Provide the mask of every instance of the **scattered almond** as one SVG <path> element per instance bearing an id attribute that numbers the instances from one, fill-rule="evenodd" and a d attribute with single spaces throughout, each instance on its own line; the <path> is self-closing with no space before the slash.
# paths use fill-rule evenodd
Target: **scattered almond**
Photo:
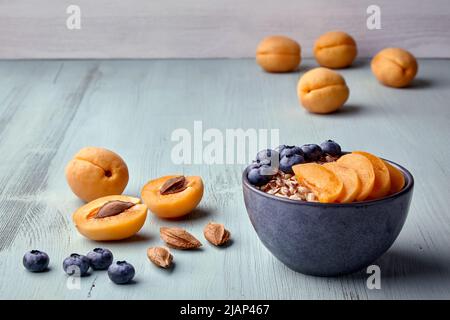
<path id="1" fill-rule="evenodd" d="M 214 245 L 219 246 L 224 245 L 230 238 L 230 232 L 224 228 L 224 226 L 225 225 L 217 223 L 211 222 L 205 226 L 204 231 L 204 235 L 206 239 L 207 240 Z"/>
<path id="2" fill-rule="evenodd" d="M 195 238 L 195 237 L 185 230 L 181 228 L 175 227 L 171 228 L 167 227 L 160 227 L 160 236 L 163 241 L 167 243 L 167 245 L 175 249 L 193 249 L 198 248 L 202 245 L 200 241 Z"/>
<path id="3" fill-rule="evenodd" d="M 172 254 L 170 252 L 167 248 L 163 247 L 152 247 L 147 250 L 147 255 L 150 260 L 151 261 L 156 265 L 163 268 L 168 268 L 172 264 L 173 258 Z"/>

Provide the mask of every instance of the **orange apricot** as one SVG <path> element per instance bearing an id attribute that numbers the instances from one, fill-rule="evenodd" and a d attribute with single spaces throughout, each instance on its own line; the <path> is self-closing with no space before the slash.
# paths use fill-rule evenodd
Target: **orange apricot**
<path id="1" fill-rule="evenodd" d="M 202 199 L 204 188 L 202 179 L 198 176 L 189 176 L 171 175 L 169 176 L 164 176 L 150 181 L 142 188 L 141 195 L 144 202 L 155 215 L 164 218 L 175 218 L 183 216 L 193 211 L 198 205 Z"/>
<path id="2" fill-rule="evenodd" d="M 389 171 L 383 160 L 372 154 L 367 152 L 361 151 L 355 151 L 351 153 L 359 154 L 364 156 L 371 162 L 374 169 L 375 176 L 375 180 L 373 189 L 367 199 L 377 199 L 385 196 L 389 193 L 391 186 L 390 176 Z"/>
<path id="3" fill-rule="evenodd" d="M 127 166 L 122 158 L 117 154 L 107 149 L 95 147 L 87 147 L 82 149 L 70 160 L 65 169 L 65 173 L 67 181 L 71 189 L 78 197 L 86 202 L 105 196 L 121 194 L 124 190 L 128 182 L 129 176 Z"/>
<path id="4" fill-rule="evenodd" d="M 343 182 L 332 171 L 321 165 L 316 163 L 307 163 L 295 165 L 292 168 L 299 183 L 303 184 L 312 190 L 320 202 L 325 203 L 334 202 L 341 194 L 343 190 Z"/>
<path id="5" fill-rule="evenodd" d="M 337 160 L 337 163 L 342 166 L 353 169 L 355 170 L 361 182 L 361 192 L 357 195 L 356 200 L 361 201 L 365 200 L 371 193 L 373 189 L 375 181 L 375 174 L 373 166 L 371 162 L 365 157 L 359 154 L 352 153 L 344 155 Z"/>
<path id="6" fill-rule="evenodd" d="M 403 189 L 403 188 L 405 184 L 405 180 L 404 176 L 401 171 L 396 168 L 387 162 L 385 160 L 384 163 L 386 166 L 388 170 L 390 175 L 391 185 L 389 192 L 389 194 L 393 194 L 398 192 Z"/>
<path id="7" fill-rule="evenodd" d="M 332 171 L 342 180 L 343 184 L 343 191 L 340 196 L 336 200 L 337 202 L 344 203 L 349 203 L 355 200 L 357 196 L 361 190 L 361 183 L 359 178 L 355 170 L 350 168 L 345 167 L 340 165 L 335 162 L 324 163 L 324 165 L 326 168 Z"/>
<path id="8" fill-rule="evenodd" d="M 147 206 L 141 203 L 139 198 L 121 195 L 113 195 L 99 198 L 88 203 L 79 208 L 73 215 L 73 221 L 78 231 L 84 236 L 92 240 L 100 241 L 119 240 L 128 238 L 135 234 L 141 229 L 145 222 L 147 215 Z"/>

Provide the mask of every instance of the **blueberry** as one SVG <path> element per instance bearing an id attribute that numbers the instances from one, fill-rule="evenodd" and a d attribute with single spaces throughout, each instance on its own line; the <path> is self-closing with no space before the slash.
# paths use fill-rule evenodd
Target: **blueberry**
<path id="1" fill-rule="evenodd" d="M 69 275 L 74 275 L 83 276 L 87 275 L 88 271 L 90 267 L 89 259 L 85 256 L 74 253 L 73 253 L 63 261 L 63 268 L 65 272 Z"/>
<path id="2" fill-rule="evenodd" d="M 112 264 L 113 260 L 113 255 L 111 251 L 107 249 L 99 248 L 95 248 L 85 256 L 89 259 L 90 265 L 94 270 L 104 270 L 106 269 Z"/>
<path id="3" fill-rule="evenodd" d="M 332 156 L 339 156 L 341 153 L 341 148 L 339 144 L 332 140 L 325 140 L 320 146 L 323 152 Z"/>
<path id="4" fill-rule="evenodd" d="M 281 157 L 281 155 L 283 151 L 286 147 L 290 147 L 286 145 L 279 145 L 276 149 L 275 147 L 275 151 L 277 151 L 280 155 L 280 159 Z"/>
<path id="5" fill-rule="evenodd" d="M 133 278 L 135 274 L 135 270 L 133 266 L 125 261 L 117 261 L 117 262 L 110 265 L 108 269 L 108 275 L 112 282 L 116 283 L 117 284 L 124 284 L 130 282 Z"/>
<path id="6" fill-rule="evenodd" d="M 310 161 L 316 161 L 320 159 L 322 155 L 322 151 L 321 147 L 316 144 L 306 144 L 302 146 L 301 145 L 302 152 L 303 150 L 305 160 Z"/>
<path id="7" fill-rule="evenodd" d="M 248 179 L 251 184 L 257 186 L 261 186 L 269 182 L 273 176 L 273 174 L 264 174 L 267 173 L 272 173 L 266 171 L 271 171 L 271 167 L 267 165 L 263 165 L 257 164 L 259 165 L 258 167 L 254 167 L 249 170 L 247 176 Z"/>
<path id="8" fill-rule="evenodd" d="M 37 250 L 32 250 L 28 252 L 23 256 L 23 264 L 26 269 L 32 272 L 42 272 L 46 270 L 49 264 L 49 256 L 44 252 Z"/>
<path id="9" fill-rule="evenodd" d="M 304 154 L 301 148 L 296 146 L 285 146 L 285 147 L 280 153 L 280 159 L 285 156 L 290 156 L 296 154 L 302 156 L 304 156 Z"/>
<path id="10" fill-rule="evenodd" d="M 287 174 L 293 174 L 292 166 L 297 164 L 304 163 L 305 161 L 304 157 L 302 155 L 295 154 L 288 156 L 284 156 L 280 161 L 280 170 Z"/>
<path id="11" fill-rule="evenodd" d="M 260 161 L 267 160 L 271 161 L 275 160 L 279 160 L 279 154 L 277 151 L 270 149 L 265 149 L 258 152 L 256 157 L 256 161 Z"/>

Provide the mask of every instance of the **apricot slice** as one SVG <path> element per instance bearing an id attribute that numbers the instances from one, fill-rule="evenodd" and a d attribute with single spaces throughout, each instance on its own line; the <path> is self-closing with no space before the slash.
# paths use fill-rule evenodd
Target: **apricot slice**
<path id="1" fill-rule="evenodd" d="M 341 157 L 337 161 L 337 163 L 342 166 L 353 169 L 355 170 L 361 182 L 361 189 L 359 193 L 356 198 L 357 201 L 362 201 L 366 199 L 371 193 L 373 189 L 375 181 L 375 174 L 374 169 L 372 164 L 365 156 L 358 154 L 353 153 L 351 154 L 347 154 Z"/>
<path id="2" fill-rule="evenodd" d="M 388 170 L 390 175 L 391 185 L 389 192 L 389 194 L 393 194 L 398 192 L 403 189 L 403 188 L 405 184 L 405 180 L 404 176 L 401 171 L 396 168 L 387 162 L 385 160 L 384 163 L 386 166 Z"/>
<path id="3" fill-rule="evenodd" d="M 369 194 L 368 199 L 375 199 L 380 198 L 385 196 L 389 193 L 391 186 L 390 176 L 389 171 L 383 160 L 372 154 L 367 152 L 361 151 L 355 151 L 351 153 L 358 154 L 364 156 L 371 162 L 374 169 L 375 177 L 374 186 L 372 192 Z"/>
<path id="4" fill-rule="evenodd" d="M 334 202 L 339 197 L 343 190 L 343 183 L 334 172 L 321 165 L 316 163 L 307 163 L 295 165 L 292 168 L 299 183 L 303 184 L 312 190 L 320 202 L 327 203 Z"/>
<path id="5" fill-rule="evenodd" d="M 202 199 L 204 188 L 202 178 L 198 176 L 167 175 L 150 181 L 142 188 L 141 195 L 144 202 L 155 215 L 164 218 L 175 218 L 183 216 L 193 211 L 198 205 Z"/>
<path id="6" fill-rule="evenodd" d="M 343 183 L 343 191 L 340 196 L 336 200 L 337 202 L 344 203 L 349 203 L 355 200 L 355 199 L 361 190 L 361 183 L 359 178 L 355 170 L 350 168 L 345 167 L 340 165 L 335 162 L 324 163 L 324 165 L 326 168 L 334 172 Z"/>
<path id="7" fill-rule="evenodd" d="M 121 195 L 113 195 L 99 198 L 88 203 L 79 208 L 73 215 L 73 221 L 78 231 L 84 236 L 92 240 L 100 241 L 117 240 L 128 238 L 135 234 L 141 229 L 145 222 L 147 215 L 147 206 L 141 203 L 139 198 Z"/>

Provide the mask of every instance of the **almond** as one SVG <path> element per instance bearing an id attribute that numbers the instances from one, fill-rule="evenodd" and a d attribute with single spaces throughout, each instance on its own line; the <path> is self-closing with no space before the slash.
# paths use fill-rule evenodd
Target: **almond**
<path id="1" fill-rule="evenodd" d="M 207 240 L 214 245 L 219 246 L 224 245 L 230 238 L 230 232 L 224 228 L 224 226 L 225 225 L 217 223 L 211 222 L 205 226 L 204 231 L 204 235 Z"/>
<path id="2" fill-rule="evenodd" d="M 172 255 L 168 249 L 164 247 L 152 247 L 147 249 L 147 255 L 150 261 L 151 261 L 156 265 L 163 268 L 167 268 L 171 266 L 173 260 L 173 256 Z"/>
<path id="3" fill-rule="evenodd" d="M 175 249 L 193 249 L 198 248 L 202 245 L 200 241 L 195 238 L 195 237 L 185 230 L 181 228 L 175 227 L 170 228 L 168 227 L 160 227 L 160 236 L 163 241 L 167 243 L 167 245 Z"/>

